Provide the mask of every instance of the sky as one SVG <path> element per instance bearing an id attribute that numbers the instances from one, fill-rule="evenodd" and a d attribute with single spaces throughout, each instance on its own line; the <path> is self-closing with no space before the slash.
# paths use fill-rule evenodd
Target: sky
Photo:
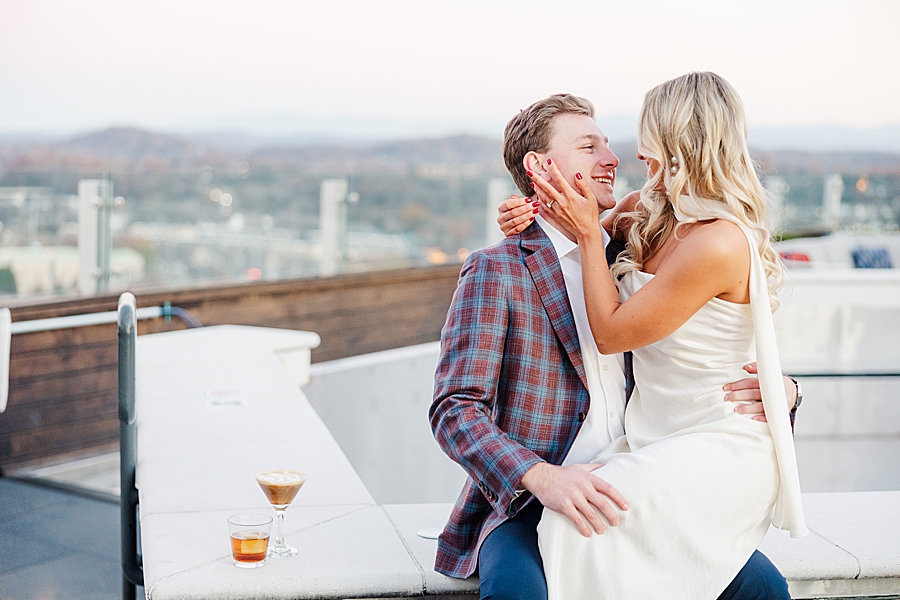
<path id="1" fill-rule="evenodd" d="M 665 80 L 694 70 L 712 70 L 726 77 L 743 97 L 751 127 L 838 125 L 867 128 L 900 125 L 900 1 L 896 0 L 751 0 L 492 1 L 366 0 L 291 1 L 163 0 L 0 0 L 0 132 L 74 133 L 112 126 L 133 126 L 166 131 L 248 130 L 271 135 L 313 130 L 355 132 L 361 135 L 474 133 L 501 136 L 504 123 L 521 108 L 552 93 L 567 92 L 589 97 L 597 107 L 598 121 L 637 114 L 646 91 Z"/>

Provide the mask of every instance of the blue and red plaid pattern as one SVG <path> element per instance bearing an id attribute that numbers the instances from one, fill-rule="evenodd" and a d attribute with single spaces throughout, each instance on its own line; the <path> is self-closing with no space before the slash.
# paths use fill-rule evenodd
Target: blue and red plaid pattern
<path id="1" fill-rule="evenodd" d="M 445 453 L 464 468 L 469 477 L 438 543 L 435 570 L 453 577 L 468 577 L 475 571 L 480 544 L 494 528 L 515 514 L 531 499 L 530 493 L 515 494 L 523 474 L 540 461 L 561 465 L 590 406 L 575 324 L 555 249 L 538 225 L 533 224 L 518 236 L 513 236 L 488 249 L 473 253 L 464 265 L 442 334 L 440 360 L 436 371 L 434 397 L 429 414 L 435 437 Z"/>

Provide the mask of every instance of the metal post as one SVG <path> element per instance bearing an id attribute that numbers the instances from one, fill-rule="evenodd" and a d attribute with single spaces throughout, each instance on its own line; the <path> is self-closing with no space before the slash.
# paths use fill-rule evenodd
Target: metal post
<path id="1" fill-rule="evenodd" d="M 11 339 L 11 314 L 9 308 L 0 308 L 0 413 L 4 412 L 7 404 L 9 384 L 9 366 Z"/>
<path id="2" fill-rule="evenodd" d="M 824 225 L 831 229 L 836 229 L 840 223 L 842 208 L 841 210 L 842 196 L 844 185 L 841 175 L 837 174 L 833 174 L 825 177 L 824 183 L 822 212 Z"/>
<path id="3" fill-rule="evenodd" d="M 323 179 L 320 186 L 320 239 L 322 254 L 320 266 L 320 273 L 326 277 L 337 273 L 340 266 L 346 259 L 347 245 L 347 213 L 346 206 L 348 183 L 347 179 Z"/>
<path id="4" fill-rule="evenodd" d="M 112 181 L 96 179 L 94 180 L 80 180 L 78 186 L 79 207 L 78 222 L 78 233 L 79 270 L 78 283 L 79 291 L 86 296 L 107 291 L 109 286 L 111 242 L 110 213 L 113 204 Z"/>
<path id="5" fill-rule="evenodd" d="M 120 296 L 118 308 L 118 416 L 120 423 L 120 487 L 121 491 L 120 522 L 121 550 L 123 581 L 123 600 L 134 600 L 136 592 L 135 586 L 143 586 L 143 572 L 138 550 L 138 522 L 137 517 L 138 495 L 135 483 L 136 445 L 135 404 L 135 352 L 137 331 L 136 302 L 134 295 L 130 293 L 125 293 Z"/>

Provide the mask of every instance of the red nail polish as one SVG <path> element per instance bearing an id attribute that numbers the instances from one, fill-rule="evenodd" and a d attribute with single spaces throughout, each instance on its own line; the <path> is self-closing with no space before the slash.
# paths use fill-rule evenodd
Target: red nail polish
<path id="1" fill-rule="evenodd" d="M 534 217 L 531 217 L 529 220 L 529 222 L 533 222 L 534 221 Z"/>
<path id="2" fill-rule="evenodd" d="M 532 188 L 535 188 L 535 186 L 534 182 L 529 182 Z"/>
<path id="3" fill-rule="evenodd" d="M 534 213 L 532 214 L 537 214 L 539 213 L 539 209 L 537 208 L 535 208 L 532 212 Z"/>
<path id="4" fill-rule="evenodd" d="M 534 207 L 538 207 L 539 206 L 539 202 L 536 201 L 532 203 L 533 208 Z"/>
<path id="5" fill-rule="evenodd" d="M 548 158 L 547 160 L 547 164 L 549 165 L 552 164 L 552 160 Z"/>
<path id="6" fill-rule="evenodd" d="M 576 173 L 575 177 L 577 180 L 581 180 L 582 179 L 582 175 L 580 173 Z"/>
<path id="7" fill-rule="evenodd" d="M 530 171 L 526 171 L 526 172 L 529 177 L 533 176 L 533 173 Z"/>

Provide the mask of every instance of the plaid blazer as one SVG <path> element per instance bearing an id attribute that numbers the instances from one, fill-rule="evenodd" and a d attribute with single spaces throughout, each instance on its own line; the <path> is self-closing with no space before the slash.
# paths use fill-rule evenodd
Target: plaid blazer
<path id="1" fill-rule="evenodd" d="M 479 548 L 487 535 L 531 500 L 530 492 L 516 493 L 523 475 L 540 460 L 560 465 L 567 454 L 589 409 L 589 397 L 575 324 L 555 248 L 535 222 L 519 235 L 509 237 L 493 247 L 473 253 L 464 264 L 442 333 L 440 358 L 435 377 L 434 395 L 429 414 L 434 435 L 445 453 L 462 466 L 469 476 L 438 542 L 435 571 L 461 579 L 475 572 Z M 632 385 L 631 372 L 626 372 L 626 380 Z"/>

